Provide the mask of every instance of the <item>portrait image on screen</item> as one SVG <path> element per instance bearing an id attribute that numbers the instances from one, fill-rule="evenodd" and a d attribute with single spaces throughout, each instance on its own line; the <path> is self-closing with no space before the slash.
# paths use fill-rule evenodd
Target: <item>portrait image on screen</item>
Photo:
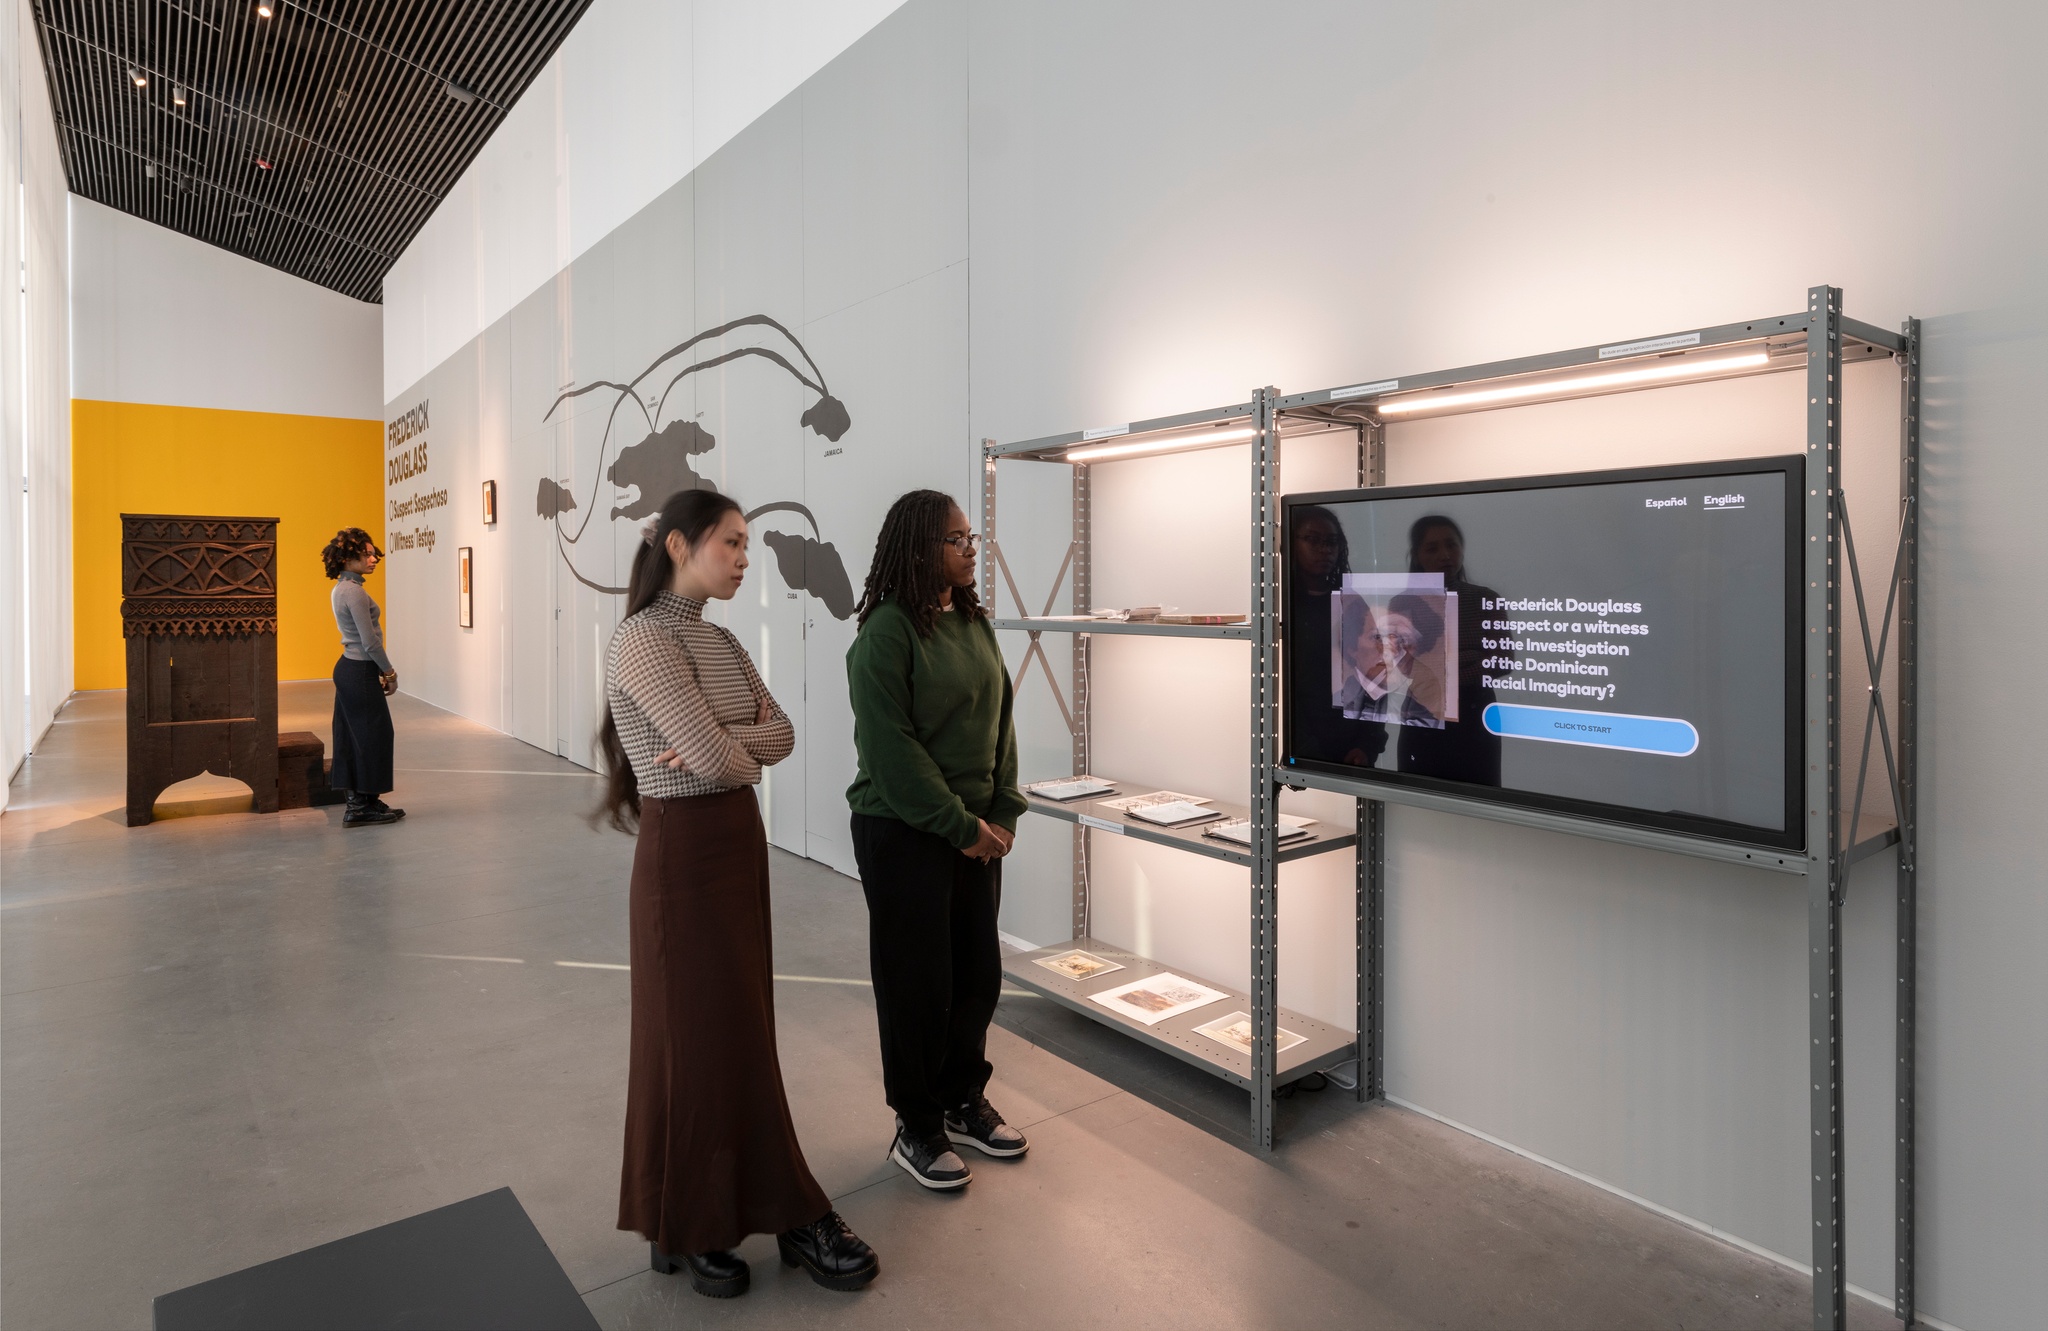
<path id="1" fill-rule="evenodd" d="M 1287 496 L 1282 642 L 1286 714 L 1283 765 L 1758 845 L 1799 846 L 1797 611 L 1803 458 L 1794 456 L 1665 468 Z"/>

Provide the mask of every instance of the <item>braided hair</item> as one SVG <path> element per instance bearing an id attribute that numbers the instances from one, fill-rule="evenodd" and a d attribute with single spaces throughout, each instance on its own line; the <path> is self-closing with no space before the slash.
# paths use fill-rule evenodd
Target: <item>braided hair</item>
<path id="1" fill-rule="evenodd" d="M 940 557 L 946 535 L 946 518 L 957 505 L 950 495 L 926 489 L 908 492 L 896 500 L 885 517 L 857 608 L 857 627 L 885 600 L 895 600 L 909 613 L 921 639 L 932 634 L 947 586 Z M 952 606 L 975 618 L 987 617 L 973 587 L 952 587 Z"/>

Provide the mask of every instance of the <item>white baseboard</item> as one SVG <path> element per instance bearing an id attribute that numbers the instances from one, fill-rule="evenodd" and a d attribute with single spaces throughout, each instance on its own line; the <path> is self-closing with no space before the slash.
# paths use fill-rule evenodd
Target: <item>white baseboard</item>
<path id="1" fill-rule="evenodd" d="M 1790 1258 L 1739 1236 L 1655 1202 L 1414 1103 L 1389 1095 L 1386 1100 L 1533 1162 L 1562 1173 L 1808 1277 L 1813 1271 L 1807 1262 Z M 1847 1292 L 1891 1311 L 1895 1311 L 1894 1299 L 1853 1284 L 1847 1284 Z M 1963 1330 L 1916 1309 L 1914 1323 L 1941 1331 Z"/>

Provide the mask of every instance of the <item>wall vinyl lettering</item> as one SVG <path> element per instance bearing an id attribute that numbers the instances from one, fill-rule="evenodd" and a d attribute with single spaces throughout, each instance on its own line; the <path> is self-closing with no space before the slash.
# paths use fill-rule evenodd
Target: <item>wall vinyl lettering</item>
<path id="1" fill-rule="evenodd" d="M 799 424 L 835 444 L 852 425 L 846 406 L 828 391 L 823 371 L 787 327 L 765 314 L 738 318 L 699 333 L 667 351 L 628 381 L 598 380 L 562 391 L 541 418 L 544 424 L 564 402 L 595 391 L 612 394 L 595 475 L 590 478 L 588 504 L 571 530 L 564 516 L 578 511 L 574 478 L 538 477 L 535 505 L 537 516 L 554 523 L 558 554 L 577 581 L 602 593 L 622 596 L 628 589 L 594 581 L 577 567 L 573 548 L 583 539 L 598 508 L 602 482 L 609 482 L 608 522 L 639 521 L 655 515 L 668 496 L 683 489 L 715 487 L 689 461 L 716 448 L 718 440 L 692 419 L 662 417 L 670 394 L 687 376 L 749 356 L 769 360 L 819 397 L 800 415 Z M 824 541 L 814 515 L 800 502 L 785 500 L 764 504 L 746 513 L 748 521 L 776 512 L 796 513 L 809 525 L 810 535 L 764 530 L 758 536 L 776 554 L 777 570 L 788 588 L 816 596 L 836 620 L 851 618 L 856 598 L 841 557 L 832 543 Z M 701 343 L 743 328 L 762 328 L 781 335 L 809 373 L 773 346 L 744 346 L 682 365 L 677 359 Z M 646 432 L 635 442 L 621 446 L 608 466 L 617 430 L 632 430 L 636 413 Z M 609 531 L 598 545 L 610 545 Z"/>
<path id="2" fill-rule="evenodd" d="M 459 627 L 467 629 L 474 627 L 473 604 L 473 547 L 458 547 L 459 600 L 458 617 Z"/>
<path id="3" fill-rule="evenodd" d="M 497 522 L 497 485 L 495 480 L 487 480 L 482 483 L 482 519 L 485 526 L 495 526 Z"/>

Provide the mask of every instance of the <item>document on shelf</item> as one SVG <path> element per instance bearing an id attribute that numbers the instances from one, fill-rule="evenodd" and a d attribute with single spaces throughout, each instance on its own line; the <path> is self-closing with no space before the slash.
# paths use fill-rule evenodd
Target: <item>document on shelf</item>
<path id="1" fill-rule="evenodd" d="M 1224 813 L 1184 800 L 1177 800 L 1128 810 L 1128 816 L 1161 826 L 1177 827 L 1207 820 L 1224 818 Z"/>
<path id="2" fill-rule="evenodd" d="M 1146 1025 L 1151 1026 L 1177 1014 L 1229 999 L 1231 995 L 1169 973 L 1162 973 L 1089 995 L 1092 1001 Z"/>
<path id="3" fill-rule="evenodd" d="M 1062 802 L 1115 792 L 1115 785 L 1096 777 L 1084 775 L 1075 777 L 1043 781 L 1029 784 L 1021 788 L 1028 794 L 1056 802 Z"/>
<path id="4" fill-rule="evenodd" d="M 1248 1013 L 1238 1010 L 1196 1028 L 1197 1033 L 1249 1055 L 1252 1051 L 1251 1019 Z M 1304 1042 L 1306 1037 L 1277 1026 L 1276 1053 L 1285 1051 Z"/>
<path id="5" fill-rule="evenodd" d="M 1169 791 L 1157 791 L 1147 794 L 1125 796 L 1116 800 L 1102 801 L 1102 808 L 1128 813 L 1145 808 L 1177 802 L 1182 802 L 1195 805 L 1205 805 L 1212 802 L 1205 798 Z"/>
<path id="6" fill-rule="evenodd" d="M 1251 825 L 1249 819 L 1234 819 L 1204 828 L 1204 835 L 1248 846 L 1251 842 Z M 1279 842 L 1285 843 L 1313 835 L 1308 829 L 1315 820 L 1294 815 L 1280 814 L 1277 834 Z"/>

